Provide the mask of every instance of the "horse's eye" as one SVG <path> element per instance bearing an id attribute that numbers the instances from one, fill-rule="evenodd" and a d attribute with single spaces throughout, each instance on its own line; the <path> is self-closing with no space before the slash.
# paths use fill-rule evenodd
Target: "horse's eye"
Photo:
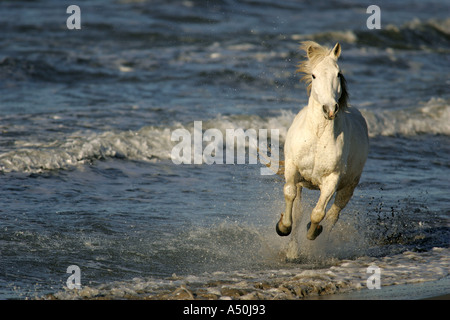
<path id="1" fill-rule="evenodd" d="M 315 79 L 316 78 L 314 74 L 312 74 L 312 78 Z"/>

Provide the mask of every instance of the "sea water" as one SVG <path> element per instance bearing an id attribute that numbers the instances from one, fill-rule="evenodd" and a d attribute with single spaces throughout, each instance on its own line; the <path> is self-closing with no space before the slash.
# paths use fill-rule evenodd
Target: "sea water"
<path id="1" fill-rule="evenodd" d="M 367 29 L 368 5 L 357 1 L 312 2 L 290 1 L 110 1 L 80 2 L 81 30 L 69 30 L 66 25 L 68 1 L 1 1 L 0 74 L 0 299 L 51 298 L 147 298 L 151 299 L 196 298 L 288 299 L 367 288 L 368 267 L 374 265 L 381 269 L 381 286 L 438 280 L 449 276 L 449 222 L 450 82 L 450 23 L 447 6 L 441 1 L 380 3 L 381 29 Z M 283 179 L 277 175 L 260 175 L 261 164 L 174 164 L 171 158 L 173 132 L 179 128 L 192 132 L 196 121 L 202 121 L 202 130 L 217 129 L 225 135 L 227 129 L 278 129 L 281 155 L 285 134 L 297 112 L 307 104 L 306 88 L 294 71 L 302 56 L 298 48 L 301 40 L 313 40 L 332 47 L 338 40 L 342 44 L 341 69 L 347 80 L 351 104 L 359 108 L 369 124 L 370 152 L 361 181 L 335 228 L 312 241 L 305 239 L 306 225 L 319 193 L 305 190 L 302 203 L 294 208 L 303 214 L 289 238 L 277 237 L 274 226 L 284 208 Z M 79 267 L 81 290 L 70 290 L 68 266 Z"/>

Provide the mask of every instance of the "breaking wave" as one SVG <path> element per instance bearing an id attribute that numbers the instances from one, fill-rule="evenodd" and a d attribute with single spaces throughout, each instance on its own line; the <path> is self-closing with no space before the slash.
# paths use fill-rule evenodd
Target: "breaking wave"
<path id="1" fill-rule="evenodd" d="M 370 136 L 392 136 L 399 135 L 410 136 L 422 134 L 433 134 L 450 135 L 450 101 L 439 98 L 433 98 L 419 106 L 398 110 L 372 111 L 365 109 L 361 110 L 368 124 Z"/>
<path id="2" fill-rule="evenodd" d="M 38 143 L 14 142 L 18 149 L 0 154 L 0 171 L 5 172 L 29 172 L 34 173 L 49 170 L 66 169 L 70 167 L 110 158 L 126 159 L 134 161 L 146 161 L 171 160 L 171 149 L 178 143 L 171 140 L 172 132 L 177 129 L 186 129 L 193 135 L 194 125 L 177 123 L 169 127 L 146 126 L 136 131 L 125 131 L 119 132 L 109 131 L 85 135 L 81 133 L 73 134 L 64 139 L 51 142 Z M 423 134 L 444 135 L 450 135 L 450 102 L 441 98 L 433 98 L 419 106 L 400 110 L 373 111 L 366 107 L 361 110 L 368 123 L 370 137 L 398 135 L 411 136 Z M 280 146 L 282 146 L 288 129 L 295 115 L 292 111 L 281 110 L 278 115 L 266 118 L 254 115 L 219 115 L 215 118 L 202 122 L 202 131 L 212 128 L 219 129 L 225 138 L 227 129 L 278 129 Z"/>
<path id="3" fill-rule="evenodd" d="M 219 299 L 254 300 L 258 299 L 277 300 L 308 298 L 321 295 L 350 292 L 367 288 L 368 266 L 374 266 L 381 269 L 383 287 L 394 285 L 419 283 L 443 279 L 449 275 L 449 256 L 447 248 L 433 248 L 430 252 L 422 253 L 407 251 L 401 254 L 381 258 L 361 257 L 354 260 L 343 260 L 328 268 L 299 268 L 280 270 L 270 270 L 255 272 L 242 271 L 205 273 L 197 276 L 179 276 L 175 274 L 165 279 L 141 278 L 135 278 L 131 281 L 125 281 L 109 283 L 97 286 L 86 286 L 79 290 L 66 290 L 44 296 L 39 299 L 145 299 L 152 300 Z"/>
<path id="4" fill-rule="evenodd" d="M 426 48 L 432 50 L 440 51 L 449 49 L 450 31 L 450 19 L 441 20 L 433 19 L 425 21 L 416 18 L 399 26 L 392 24 L 388 24 L 376 32 L 367 29 L 361 30 L 337 30 L 321 32 L 310 34 L 295 34 L 291 35 L 291 39 L 296 41 L 311 40 L 322 42 L 333 42 L 338 41 L 348 43 L 355 43 L 366 46 L 402 49 L 409 50 L 422 49 Z"/>

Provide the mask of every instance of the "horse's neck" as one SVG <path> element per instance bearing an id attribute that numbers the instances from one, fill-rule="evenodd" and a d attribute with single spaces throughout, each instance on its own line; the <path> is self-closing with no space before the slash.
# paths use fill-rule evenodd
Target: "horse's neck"
<path id="1" fill-rule="evenodd" d="M 328 136 L 332 137 L 336 137 L 337 133 L 341 131 L 342 123 L 342 115 L 338 115 L 334 120 L 326 120 L 323 114 L 322 107 L 312 96 L 310 96 L 307 108 L 308 108 L 307 117 L 307 122 L 310 127 L 316 134 L 319 138 L 325 135 L 324 137 Z"/>

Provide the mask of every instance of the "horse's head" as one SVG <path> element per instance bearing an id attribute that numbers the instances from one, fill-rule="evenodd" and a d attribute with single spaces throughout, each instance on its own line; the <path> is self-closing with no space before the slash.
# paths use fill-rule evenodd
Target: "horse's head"
<path id="1" fill-rule="evenodd" d="M 340 77 L 341 76 L 339 67 L 337 63 L 337 60 L 341 52 L 341 48 L 338 42 L 333 49 L 319 62 L 312 69 L 311 95 L 321 106 L 325 117 L 329 120 L 334 119 L 339 109 L 338 101 L 342 91 Z M 314 57 L 315 46 L 310 46 L 307 51 L 308 58 L 311 59 Z"/>
<path id="2" fill-rule="evenodd" d="M 311 41 L 303 43 L 303 47 L 307 54 L 308 60 L 300 65 L 299 71 L 306 72 L 304 79 L 309 83 L 308 90 L 313 99 L 320 105 L 325 118 L 329 120 L 334 119 L 339 110 L 346 107 L 347 92 L 345 86 L 345 80 L 340 71 L 337 61 L 341 53 L 341 47 L 338 42 L 331 51 Z"/>

